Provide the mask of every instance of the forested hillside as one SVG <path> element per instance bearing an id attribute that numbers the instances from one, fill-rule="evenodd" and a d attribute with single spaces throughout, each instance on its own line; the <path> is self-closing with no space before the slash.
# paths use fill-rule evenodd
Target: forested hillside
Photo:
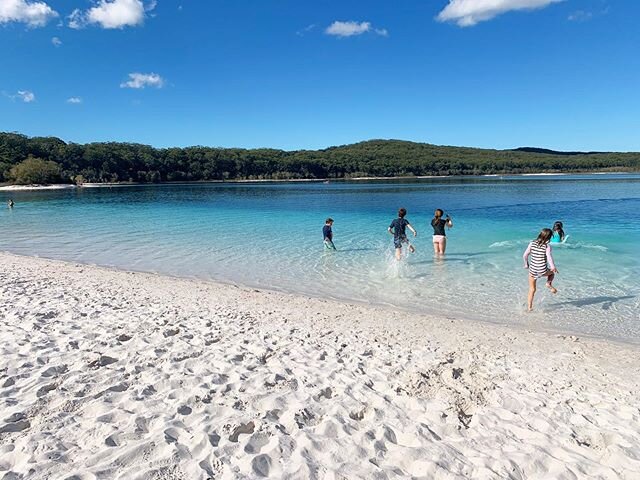
<path id="1" fill-rule="evenodd" d="M 67 143 L 55 137 L 33 137 L 12 133 L 0 133 L 0 182 L 28 183 L 30 170 L 46 167 L 59 182 L 149 182 L 254 179 L 304 179 L 373 176 L 465 175 L 545 172 L 640 171 L 640 153 L 601 153 L 555 152 L 531 148 L 500 150 L 440 146 L 396 140 L 372 140 L 354 144 L 318 150 L 287 151 L 271 149 L 255 149 L 196 147 L 160 149 L 145 145 L 126 143 L 99 143 L 83 144 Z M 27 159 L 32 160 L 16 168 Z"/>

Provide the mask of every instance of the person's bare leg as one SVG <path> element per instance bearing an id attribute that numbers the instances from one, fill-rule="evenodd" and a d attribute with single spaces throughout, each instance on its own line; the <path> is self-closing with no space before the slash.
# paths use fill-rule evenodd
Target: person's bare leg
<path id="1" fill-rule="evenodd" d="M 549 273 L 547 276 L 547 278 L 546 287 L 550 290 L 552 294 L 556 294 L 557 293 L 557 289 L 554 287 L 553 287 L 552 283 L 555 277 L 555 274 L 553 273 Z"/>
<path id="2" fill-rule="evenodd" d="M 442 239 L 440 243 L 441 253 L 443 255 L 445 254 L 446 248 L 446 237 Z"/>
<path id="3" fill-rule="evenodd" d="M 401 259 L 401 248 L 396 248 L 395 252 L 395 256 L 398 261 L 402 260 Z"/>
<path id="4" fill-rule="evenodd" d="M 533 302 L 536 290 L 536 280 L 533 276 L 529 275 L 529 282 L 528 303 L 528 311 L 532 311 L 533 309 Z"/>
<path id="5" fill-rule="evenodd" d="M 411 253 L 415 253 L 416 249 L 415 248 L 412 244 L 409 243 L 409 247 L 408 245 L 409 250 Z"/>
<path id="6" fill-rule="evenodd" d="M 439 243 L 435 241 L 433 243 L 434 251 L 434 255 L 439 255 Z"/>

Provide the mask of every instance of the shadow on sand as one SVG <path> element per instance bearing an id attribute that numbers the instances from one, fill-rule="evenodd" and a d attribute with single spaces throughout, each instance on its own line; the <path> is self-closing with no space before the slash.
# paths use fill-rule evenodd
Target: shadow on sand
<path id="1" fill-rule="evenodd" d="M 580 307 L 584 306 L 602 304 L 602 309 L 607 310 L 612 307 L 614 303 L 624 300 L 630 299 L 636 297 L 633 295 L 627 295 L 618 297 L 610 296 L 604 296 L 592 297 L 568 301 L 556 303 L 553 304 L 554 307 L 558 307 L 568 305 Z"/>

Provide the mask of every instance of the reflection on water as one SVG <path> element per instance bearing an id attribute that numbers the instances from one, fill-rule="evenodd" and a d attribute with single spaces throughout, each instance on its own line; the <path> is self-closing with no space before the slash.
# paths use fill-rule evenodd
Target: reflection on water
<path id="1" fill-rule="evenodd" d="M 86 189 L 68 191 L 10 192 L 17 203 L 13 210 L 0 209 L 0 249 L 12 252 L 206 279 L 215 279 L 315 295 L 391 305 L 424 312 L 551 327 L 585 333 L 640 340 L 640 289 L 638 251 L 640 240 L 640 175 L 600 175 L 596 176 L 450 178 L 404 181 L 308 183 L 208 184 Z M 536 301 L 537 315 L 524 314 L 527 280 L 520 256 L 530 240 L 556 220 L 562 220 L 570 236 L 567 243 L 553 248 L 560 273 L 556 284 L 560 292 L 555 298 L 542 289 Z M 399 262 L 395 261 L 391 236 L 385 231 L 401 205 L 409 210 L 408 218 L 420 234 L 412 242 L 418 251 Z M 446 259 L 434 258 L 429 222 L 435 208 L 442 208 L 455 219 L 455 228 L 450 231 Z M 336 252 L 323 249 L 321 229 L 327 216 L 333 217 Z"/>

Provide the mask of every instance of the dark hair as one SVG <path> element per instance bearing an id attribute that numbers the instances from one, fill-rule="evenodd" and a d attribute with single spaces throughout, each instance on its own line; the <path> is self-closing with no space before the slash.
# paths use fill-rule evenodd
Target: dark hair
<path id="1" fill-rule="evenodd" d="M 398 215 L 400 218 L 404 218 L 407 212 L 408 211 L 404 208 L 400 208 L 398 211 Z"/>
<path id="2" fill-rule="evenodd" d="M 442 209 L 436 209 L 435 212 L 434 217 L 431 222 L 432 227 L 433 226 L 437 225 L 444 213 Z"/>
<path id="3" fill-rule="evenodd" d="M 563 223 L 560 221 L 556 221 L 553 226 L 553 231 L 557 232 L 560 236 L 560 239 L 563 240 L 565 236 L 565 234 L 563 228 Z"/>
<path id="4" fill-rule="evenodd" d="M 553 233 L 551 229 L 547 228 L 543 228 L 535 241 L 535 243 L 541 246 L 545 244 L 549 243 Z"/>
<path id="5" fill-rule="evenodd" d="M 329 217 L 329 218 L 326 219 L 325 223 L 333 223 L 334 221 L 333 219 Z"/>

